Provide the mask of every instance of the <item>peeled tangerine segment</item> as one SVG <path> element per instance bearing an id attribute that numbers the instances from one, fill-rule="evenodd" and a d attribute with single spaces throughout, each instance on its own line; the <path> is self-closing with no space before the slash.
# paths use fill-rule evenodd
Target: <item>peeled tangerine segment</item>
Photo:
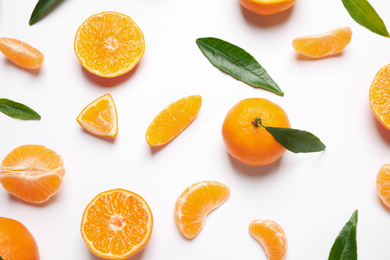
<path id="1" fill-rule="evenodd" d="M 387 207 L 390 207 L 390 164 L 384 164 L 380 169 L 377 174 L 376 185 L 378 196 Z"/>
<path id="2" fill-rule="evenodd" d="M 34 69 L 39 68 L 42 64 L 44 60 L 44 55 L 39 51 L 30 45 L 26 43 L 16 39 L 0 37 L 0 51 L 8 58 L 14 63 L 19 66 L 30 69 Z"/>
<path id="3" fill-rule="evenodd" d="M 185 189 L 178 198 L 175 204 L 174 216 L 177 227 L 184 237 L 191 239 L 195 237 L 201 230 L 206 220 L 207 215 L 213 210 L 221 205 L 230 195 L 230 189 L 225 185 L 216 181 L 201 181 L 193 184 Z"/>
<path id="4" fill-rule="evenodd" d="M 350 27 L 342 27 L 320 34 L 307 36 L 295 38 L 292 43 L 293 46 L 296 51 L 306 56 L 314 58 L 320 58 L 341 52 L 350 42 L 352 36 L 352 32 Z"/>
<path id="5" fill-rule="evenodd" d="M 287 248 L 287 239 L 284 231 L 280 225 L 275 222 L 271 220 L 262 220 L 258 219 L 251 222 L 249 226 L 249 231 L 252 236 L 262 245 L 267 255 L 269 260 L 281 260 L 285 259 Z"/>

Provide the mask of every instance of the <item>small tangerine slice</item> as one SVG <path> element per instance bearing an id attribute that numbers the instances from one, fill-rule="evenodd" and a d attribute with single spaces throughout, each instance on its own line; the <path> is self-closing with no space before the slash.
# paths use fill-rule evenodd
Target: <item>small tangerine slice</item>
<path id="1" fill-rule="evenodd" d="M 341 27 L 336 29 L 320 34 L 301 37 L 295 38 L 292 43 L 293 46 L 296 51 L 306 56 L 314 58 L 320 58 L 338 53 L 340 52 L 350 43 L 352 35 L 351 27 Z"/>
<path id="2" fill-rule="evenodd" d="M 278 13 L 286 10 L 293 6 L 295 4 L 296 0 L 240 0 L 241 5 L 245 7 L 247 9 L 255 13 L 262 15 L 270 15 Z"/>
<path id="3" fill-rule="evenodd" d="M 230 196 L 230 191 L 228 187 L 222 183 L 215 181 L 202 181 L 193 184 L 185 189 L 178 198 L 175 203 L 174 216 L 175 222 L 179 230 L 185 238 L 192 239 L 200 232 L 206 220 L 207 215 L 213 210 L 221 205 Z"/>
<path id="4" fill-rule="evenodd" d="M 271 220 L 262 220 L 258 219 L 251 222 L 249 226 L 249 231 L 252 236 L 261 244 L 265 251 L 267 255 L 269 260 L 283 260 L 285 257 L 287 249 L 287 239 L 284 231 L 280 225 L 275 222 Z"/>
<path id="5" fill-rule="evenodd" d="M 42 64 L 44 60 L 44 55 L 40 51 L 28 44 L 19 40 L 10 38 L 0 37 L 0 51 L 8 58 L 14 63 L 19 66 L 30 69 L 34 69 L 39 68 Z"/>
<path id="6" fill-rule="evenodd" d="M 390 70 L 390 63 L 379 70 L 375 76 L 370 88 L 369 92 L 369 96 L 371 108 L 375 116 L 383 126 L 390 130 Z"/>
<path id="7" fill-rule="evenodd" d="M 3 160 L 0 166 L 0 182 L 7 191 L 23 200 L 34 203 L 42 203 L 46 201 L 52 196 L 57 193 L 60 188 L 65 171 L 63 165 L 63 160 L 56 152 L 42 145 L 22 145 L 11 151 Z"/>
<path id="8" fill-rule="evenodd" d="M 117 12 L 107 11 L 93 15 L 83 22 L 78 29 L 75 37 L 74 46 L 75 53 L 81 64 L 85 69 L 94 74 L 103 77 L 110 78 L 119 76 L 126 73 L 136 66 L 144 54 L 145 48 L 145 42 L 143 33 L 136 23 L 128 16 Z"/>
<path id="9" fill-rule="evenodd" d="M 144 248 L 148 242 L 151 236 L 153 224 L 153 218 L 151 210 L 145 200 L 139 195 L 133 192 L 123 189 L 113 189 L 99 194 L 88 204 L 83 213 L 81 225 L 81 234 L 83 239 L 88 247 L 96 256 L 108 259 L 125 259 L 132 256 Z"/>
<path id="10" fill-rule="evenodd" d="M 379 197 L 386 206 L 390 207 L 390 164 L 384 164 L 380 169 L 377 174 L 376 181 L 376 186 L 377 192 Z"/>
<path id="11" fill-rule="evenodd" d="M 97 136 L 115 138 L 118 132 L 118 120 L 116 107 L 113 99 L 110 94 L 105 94 L 92 102 L 84 108 L 77 118 L 77 122 L 87 131 Z"/>
<path id="12" fill-rule="evenodd" d="M 166 144 L 173 140 L 177 136 L 188 127 L 195 118 L 199 112 L 202 104 L 202 100 L 201 96 L 197 95 L 192 95 L 180 99 L 172 103 L 163 109 L 153 120 L 149 126 L 146 132 L 146 140 L 150 146 L 161 146 Z"/>

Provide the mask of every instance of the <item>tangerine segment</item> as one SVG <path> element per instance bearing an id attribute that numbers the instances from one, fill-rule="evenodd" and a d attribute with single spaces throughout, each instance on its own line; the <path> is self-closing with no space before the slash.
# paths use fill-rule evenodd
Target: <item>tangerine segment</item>
<path id="1" fill-rule="evenodd" d="M 153 222 L 152 212 L 144 199 L 136 193 L 122 189 L 113 189 L 99 194 L 88 204 L 82 216 L 81 229 L 81 234 L 89 249 L 97 256 L 107 259 L 124 259 L 132 256 L 145 247 L 150 238 L 152 232 Z"/>
<path id="2" fill-rule="evenodd" d="M 286 149 L 274 139 L 270 133 L 263 127 L 257 127 L 253 125 L 256 118 L 262 118 L 261 122 L 265 126 L 289 128 L 290 124 L 286 112 L 278 105 L 266 99 L 260 98 L 249 98 L 240 101 L 229 110 L 224 120 L 222 128 L 222 136 L 226 147 L 230 155 L 244 163 L 253 166 L 265 165 L 273 163 L 283 155 Z"/>
<path id="3" fill-rule="evenodd" d="M 22 145 L 13 150 L 5 157 L 0 166 L 0 181 L 4 188 L 10 193 L 26 201 L 34 203 L 41 203 L 46 201 L 52 196 L 57 193 L 60 188 L 65 171 L 63 165 L 63 160 L 56 152 L 42 145 Z"/>
<path id="4" fill-rule="evenodd" d="M 352 36 L 352 32 L 350 27 L 341 27 L 336 29 L 320 34 L 301 37 L 295 38 L 292 43 L 294 49 L 298 52 L 306 56 L 314 58 L 320 58 L 341 52 L 350 42 Z"/>
<path id="5" fill-rule="evenodd" d="M 30 45 L 26 43 L 16 39 L 0 37 L 0 51 L 8 58 L 14 63 L 19 66 L 26 68 L 33 69 L 39 68 L 42 64 L 44 60 L 44 55 L 39 51 Z"/>
<path id="6" fill-rule="evenodd" d="M 154 146 L 161 146 L 166 144 L 172 140 L 180 134 L 184 129 L 188 127 L 198 114 L 202 104 L 202 100 L 201 96 L 197 95 L 191 95 L 178 100 L 172 103 L 163 109 L 153 120 L 149 126 L 146 132 L 146 139 L 149 145 Z"/>
<path id="7" fill-rule="evenodd" d="M 119 76 L 129 71 L 138 64 L 144 53 L 145 47 L 144 35 L 136 23 L 128 16 L 117 12 L 108 11 L 93 15 L 86 20 L 78 29 L 75 37 L 74 46 L 76 55 L 83 67 L 94 74 L 103 77 L 110 78 Z"/>
<path id="8" fill-rule="evenodd" d="M 381 123 L 384 126 L 388 129 L 390 129 L 390 70 L 390 63 L 379 70 L 376 75 L 371 85 L 369 92 L 369 97 L 372 111 L 376 117 Z"/>
<path id="9" fill-rule="evenodd" d="M 284 231 L 280 225 L 275 222 L 271 220 L 259 220 L 259 219 L 251 222 L 249 226 L 249 231 L 252 236 L 262 245 L 267 255 L 269 260 L 281 260 L 285 259 L 287 248 L 287 239 Z"/>
<path id="10" fill-rule="evenodd" d="M 77 122 L 87 131 L 95 135 L 103 137 L 109 137 L 113 138 L 117 136 L 118 130 L 118 120 L 116 107 L 113 99 L 110 94 L 105 94 L 92 102 L 84 108 L 77 118 Z"/>
<path id="11" fill-rule="evenodd" d="M 291 7 L 295 4 L 296 0 L 240 0 L 241 5 L 245 7 L 247 9 L 258 14 L 263 15 L 270 15 L 284 11 Z"/>
<path id="12" fill-rule="evenodd" d="M 390 207 L 390 164 L 384 164 L 380 169 L 377 174 L 376 181 L 376 187 L 378 195 L 384 204 Z"/>
<path id="13" fill-rule="evenodd" d="M 182 235 L 189 239 L 193 238 L 200 232 L 205 222 L 207 215 L 213 210 L 221 205 L 230 195 L 230 189 L 225 185 L 216 181 L 201 181 L 193 184 L 185 189 L 178 198 L 175 203 L 174 218 L 177 226 Z"/>

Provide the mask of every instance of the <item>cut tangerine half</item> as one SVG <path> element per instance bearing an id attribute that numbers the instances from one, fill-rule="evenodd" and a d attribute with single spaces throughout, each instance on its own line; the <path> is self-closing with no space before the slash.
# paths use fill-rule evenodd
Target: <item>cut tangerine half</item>
<path id="1" fill-rule="evenodd" d="M 241 5 L 245 7 L 247 9 L 258 14 L 263 15 L 270 15 L 278 13 L 286 10 L 293 6 L 295 4 L 296 0 L 240 0 Z"/>
<path id="2" fill-rule="evenodd" d="M 352 35 L 351 27 L 341 27 L 336 29 L 320 34 L 301 37 L 295 38 L 292 43 L 293 46 L 296 51 L 306 56 L 313 58 L 320 58 L 338 53 L 340 52 L 350 43 Z"/>
<path id="3" fill-rule="evenodd" d="M 42 64 L 44 60 L 44 55 L 38 50 L 30 45 L 26 43 L 16 39 L 0 37 L 0 51 L 8 58 L 14 63 L 19 66 L 30 69 L 34 69 L 39 68 Z"/>
<path id="4" fill-rule="evenodd" d="M 206 220 L 207 215 L 213 210 L 221 205 L 230 195 L 230 191 L 228 187 L 222 183 L 215 181 L 201 181 L 193 184 L 185 189 L 178 198 L 175 203 L 174 216 L 175 222 L 179 230 L 185 238 L 191 239 L 195 237 L 201 230 Z"/>
<path id="5" fill-rule="evenodd" d="M 84 108 L 77 118 L 77 122 L 87 131 L 95 135 L 103 137 L 108 137 L 115 138 L 118 132 L 118 123 L 117 112 L 115 104 L 110 94 L 105 94 L 92 102 Z"/>
<path id="6" fill-rule="evenodd" d="M 63 160 L 58 154 L 42 145 L 22 145 L 11 151 L 3 160 L 0 166 L 0 182 L 7 191 L 23 200 L 34 203 L 42 203 L 46 201 L 52 196 L 57 193 L 60 188 L 65 171 L 63 165 Z"/>
<path id="7" fill-rule="evenodd" d="M 163 109 L 154 119 L 149 126 L 146 132 L 146 139 L 149 145 L 154 146 L 161 146 L 167 144 L 180 134 L 184 129 L 188 127 L 198 114 L 202 104 L 202 100 L 201 96 L 197 95 L 192 95 L 178 100 L 172 103 Z"/>
<path id="8" fill-rule="evenodd" d="M 126 73 L 136 66 L 144 54 L 145 46 L 144 36 L 141 30 L 138 26 L 129 16 L 120 13 L 109 11 L 93 15 L 83 22 L 78 29 L 75 37 L 74 46 L 75 53 L 81 64 L 85 69 L 98 76 L 109 78 L 116 77 Z"/>
<path id="9" fill-rule="evenodd" d="M 122 189 L 113 189 L 99 194 L 88 204 L 82 216 L 81 229 L 81 235 L 89 249 L 97 256 L 107 259 L 124 259 L 132 256 L 144 248 L 148 242 L 151 236 L 153 224 L 152 212 L 144 199 L 136 193 Z"/>
<path id="10" fill-rule="evenodd" d="M 267 255 L 269 260 L 281 260 L 285 259 L 287 248 L 287 239 L 284 231 L 280 225 L 275 222 L 271 220 L 255 220 L 250 223 L 249 227 L 249 231 L 252 236 L 261 244 L 265 251 Z"/>
<path id="11" fill-rule="evenodd" d="M 384 164 L 380 169 L 377 174 L 376 181 L 376 186 L 377 192 L 379 197 L 386 206 L 390 207 L 390 164 Z"/>
<path id="12" fill-rule="evenodd" d="M 370 88 L 369 93 L 369 97 L 372 110 L 375 116 L 383 126 L 390 130 L 390 112 L 389 114 L 390 108 L 390 63 L 379 70 L 375 76 Z"/>

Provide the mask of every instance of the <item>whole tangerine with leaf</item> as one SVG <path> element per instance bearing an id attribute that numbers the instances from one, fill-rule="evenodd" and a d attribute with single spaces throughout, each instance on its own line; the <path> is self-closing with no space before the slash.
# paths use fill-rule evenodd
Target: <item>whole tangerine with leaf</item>
<path id="1" fill-rule="evenodd" d="M 285 153 L 286 149 L 295 153 L 303 153 L 316 152 L 324 150 L 325 146 L 318 137 L 306 131 L 290 128 L 290 123 L 286 112 L 278 105 L 264 98 L 249 98 L 240 101 L 230 109 L 225 118 L 222 127 L 222 134 L 223 140 L 230 155 L 241 162 L 253 166 L 258 166 L 271 164 L 277 160 Z"/>

